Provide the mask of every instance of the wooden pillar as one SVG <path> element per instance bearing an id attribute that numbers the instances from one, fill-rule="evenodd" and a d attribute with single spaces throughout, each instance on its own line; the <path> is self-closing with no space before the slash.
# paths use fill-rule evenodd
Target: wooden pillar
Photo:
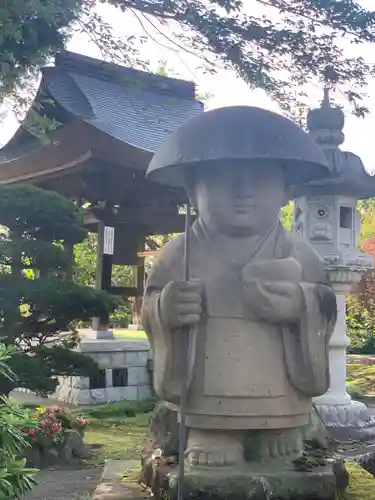
<path id="1" fill-rule="evenodd" d="M 96 274 L 95 289 L 100 290 L 109 290 L 111 286 L 113 257 L 114 253 L 114 243 L 115 231 L 114 226 L 107 225 L 105 219 L 99 221 L 98 226 L 98 242 L 97 251 Z M 92 328 L 96 332 L 96 338 L 113 338 L 113 333 L 109 331 L 109 315 L 104 316 L 93 319 Z"/>
<path id="2" fill-rule="evenodd" d="M 134 285 L 137 289 L 137 295 L 134 299 L 134 302 L 132 314 L 132 324 L 130 327 L 133 329 L 141 330 L 143 329 L 141 321 L 141 316 L 142 298 L 144 289 L 144 285 L 145 273 L 144 262 L 142 264 L 133 268 L 134 276 Z"/>

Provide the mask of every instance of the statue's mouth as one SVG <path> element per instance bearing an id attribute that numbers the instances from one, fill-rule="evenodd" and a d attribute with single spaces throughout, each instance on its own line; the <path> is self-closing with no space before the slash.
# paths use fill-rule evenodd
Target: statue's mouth
<path id="1" fill-rule="evenodd" d="M 235 211 L 240 213 L 249 211 L 250 210 L 254 209 L 254 204 L 249 202 L 237 202 L 233 204 Z"/>

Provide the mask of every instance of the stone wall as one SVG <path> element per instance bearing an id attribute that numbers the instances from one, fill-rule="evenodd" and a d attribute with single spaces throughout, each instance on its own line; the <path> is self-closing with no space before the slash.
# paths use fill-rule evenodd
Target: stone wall
<path id="1" fill-rule="evenodd" d="M 99 371 L 96 377 L 61 377 L 54 397 L 65 402 L 84 405 L 100 404 L 124 400 L 138 400 L 145 399 L 151 396 L 151 387 L 150 360 L 151 352 L 148 340 L 123 340 L 119 339 L 101 340 L 82 340 L 79 346 L 79 351 L 88 355 L 97 361 L 99 366 Z"/>

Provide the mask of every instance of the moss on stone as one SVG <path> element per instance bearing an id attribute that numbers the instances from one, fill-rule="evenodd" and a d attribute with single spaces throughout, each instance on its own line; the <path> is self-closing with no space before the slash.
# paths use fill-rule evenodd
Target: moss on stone
<path id="1" fill-rule="evenodd" d="M 185 498 L 197 500 L 265 500 L 269 499 L 286 500 L 336 500 L 336 480 L 331 467 L 323 467 L 310 472 L 299 472 L 291 470 L 275 471 L 266 470 L 262 472 L 260 467 L 257 474 L 248 470 L 228 471 L 218 474 L 214 471 L 187 471 L 184 482 Z M 168 499 L 176 500 L 178 491 L 178 472 L 171 472 L 168 477 L 169 482 L 168 491 Z"/>
<path id="2" fill-rule="evenodd" d="M 354 462 L 349 462 L 346 464 L 349 475 L 349 486 L 343 500 L 370 500 L 375 499 L 375 479 L 370 473 L 365 470 L 358 464 Z"/>

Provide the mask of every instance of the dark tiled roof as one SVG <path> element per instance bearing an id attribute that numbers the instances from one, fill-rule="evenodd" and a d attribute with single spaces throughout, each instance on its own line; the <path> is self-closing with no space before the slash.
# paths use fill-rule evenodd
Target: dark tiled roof
<path id="1" fill-rule="evenodd" d="M 146 151 L 153 153 L 170 132 L 185 121 L 203 111 L 203 105 L 195 99 L 195 83 L 153 74 L 120 66 L 77 54 L 67 52 L 56 57 L 55 66 L 42 68 L 42 82 L 35 102 L 42 100 L 42 96 L 50 94 L 55 102 L 70 115 L 81 119 L 119 140 Z M 40 146 L 39 142 L 26 131 L 21 128 L 0 152 L 0 162 L 15 158 Z M 54 107 L 50 106 L 46 116 L 55 115 Z"/>
<path id="2" fill-rule="evenodd" d="M 116 138 L 143 150 L 153 152 L 164 139 L 174 128 L 203 110 L 201 103 L 195 100 L 195 87 L 193 83 L 121 67 L 86 57 L 69 54 L 57 59 L 55 68 L 45 68 L 43 73 L 46 84 L 54 99 L 68 111 Z"/>
<path id="3" fill-rule="evenodd" d="M 195 100 L 195 83 L 183 80 L 155 74 L 98 60 L 93 58 L 70 52 L 66 52 L 56 57 L 55 63 L 55 67 L 62 69 L 69 72 L 79 73 L 99 79 L 110 81 L 122 85 L 128 83 L 132 84 L 135 82 L 145 90 L 161 94 L 167 94 L 184 99 Z"/>

